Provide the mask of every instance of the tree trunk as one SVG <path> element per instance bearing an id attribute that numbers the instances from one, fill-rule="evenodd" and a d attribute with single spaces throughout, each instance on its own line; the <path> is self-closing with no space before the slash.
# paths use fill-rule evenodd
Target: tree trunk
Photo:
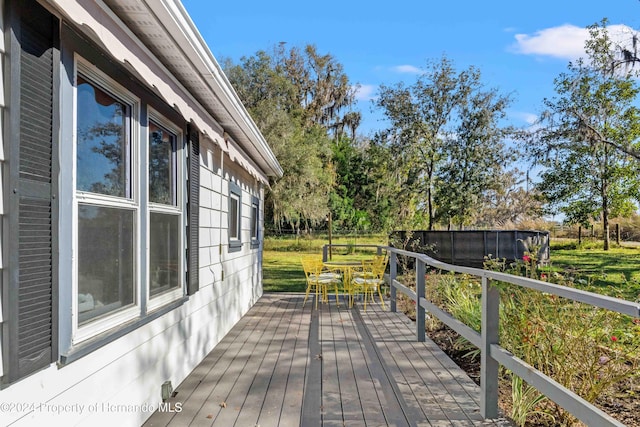
<path id="1" fill-rule="evenodd" d="M 433 230 L 433 207 L 431 189 L 430 187 L 428 190 L 428 217 L 429 215 L 428 222 L 428 230 L 431 231 Z"/>
<path id="2" fill-rule="evenodd" d="M 610 248 L 610 237 L 609 228 L 608 205 L 606 199 L 603 203 L 603 214 L 602 218 L 603 228 L 603 249 L 607 252 Z"/>
<path id="3" fill-rule="evenodd" d="M 432 232 L 434 224 L 434 213 L 432 189 L 433 173 L 433 162 L 430 163 L 428 170 L 427 192 L 428 200 L 428 230 Z"/>
<path id="4" fill-rule="evenodd" d="M 582 241 L 582 228 L 580 225 L 578 228 L 578 244 L 580 245 Z"/>
<path id="5" fill-rule="evenodd" d="M 602 213 L 603 235 L 603 249 L 607 252 L 610 248 L 609 222 L 608 201 L 608 181 L 603 172 L 601 188 L 602 206 Z M 609 159 L 607 146 L 605 146 L 604 151 L 604 162 L 605 172 L 609 164 L 608 158 Z"/>

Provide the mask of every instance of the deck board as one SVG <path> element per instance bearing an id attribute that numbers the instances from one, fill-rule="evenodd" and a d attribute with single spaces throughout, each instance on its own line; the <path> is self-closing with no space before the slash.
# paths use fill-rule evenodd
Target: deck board
<path id="1" fill-rule="evenodd" d="M 208 357 L 214 357 L 218 361 L 197 386 L 188 399 L 183 402 L 182 412 L 174 417 L 170 426 L 184 426 L 188 422 L 194 426 L 210 426 L 223 408 L 222 404 L 226 404 L 228 408 L 232 408 L 226 401 L 230 391 L 245 365 L 249 355 L 254 351 L 259 341 L 254 338 L 260 335 L 265 322 L 270 322 L 271 318 L 275 317 L 275 312 L 266 308 L 259 308 L 251 316 L 247 317 L 242 328 L 233 328 L 227 336 L 233 340 L 232 344 L 224 350 L 214 349 Z M 181 385 L 178 389 L 177 401 L 180 401 Z M 186 416 L 177 416 L 184 413 Z M 191 420 L 187 419 L 191 415 Z"/>
<path id="2" fill-rule="evenodd" d="M 273 316 L 268 324 L 264 325 L 264 332 L 259 343 L 254 349 L 248 359 L 244 369 L 226 398 L 227 410 L 221 410 L 213 422 L 223 425 L 255 425 L 263 405 L 278 357 L 281 351 L 288 322 L 283 322 L 282 317 Z"/>
<path id="3" fill-rule="evenodd" d="M 286 390 L 288 381 L 294 381 L 296 375 L 304 375 L 304 373 L 299 374 L 292 370 L 292 366 L 296 352 L 296 346 L 306 345 L 308 330 L 302 329 L 309 320 L 304 316 L 299 315 L 295 318 L 291 318 L 291 322 L 285 322 L 287 327 L 279 354 L 277 355 L 277 359 L 269 385 L 269 389 L 280 390 Z M 264 427 L 277 427 L 283 425 L 299 425 L 299 412 L 292 417 L 282 413 L 283 407 L 285 407 L 285 397 L 286 393 L 269 393 L 267 389 L 265 397 L 256 425 Z M 301 306 L 300 300 L 290 299 L 286 303 L 285 310 L 299 310 Z M 304 334 L 304 337 L 299 337 L 300 334 Z M 296 403 L 295 407 L 300 406 Z M 301 403 L 301 395 L 299 400 Z"/>
<path id="4" fill-rule="evenodd" d="M 407 333 L 397 336 L 393 343 L 394 348 L 389 348 L 389 341 L 383 340 L 386 336 L 403 329 L 396 325 L 390 330 L 391 321 L 385 312 L 377 312 L 377 316 L 384 317 L 388 321 L 378 322 L 369 321 L 369 326 L 376 331 L 375 337 L 380 343 L 384 343 L 385 357 L 395 362 L 398 368 L 396 374 L 405 380 L 409 390 L 404 391 L 423 403 L 427 418 L 431 420 L 444 420 L 455 421 L 479 419 L 479 408 L 468 393 L 465 387 L 470 379 L 465 375 L 459 375 L 460 369 L 455 365 L 455 369 L 451 370 L 451 365 L 443 366 L 429 349 L 425 350 L 423 343 L 416 343 L 412 331 L 405 329 Z M 384 332 L 374 328 L 376 324 L 384 327 Z"/>
<path id="5" fill-rule="evenodd" d="M 511 425 L 505 420 L 482 420 L 479 411 L 479 387 L 431 341 L 420 343 L 415 341 L 414 324 L 403 315 L 385 310 L 378 304 L 367 304 L 367 311 L 357 307 L 350 310 L 344 303 L 337 307 L 333 296 L 316 310 L 312 299 L 302 306 L 304 294 L 265 294 L 219 344 L 176 389 L 177 395 L 169 401 L 182 403 L 182 411 L 178 413 L 155 413 L 144 426 L 258 426 L 262 427 L 325 426 L 504 426 Z"/>

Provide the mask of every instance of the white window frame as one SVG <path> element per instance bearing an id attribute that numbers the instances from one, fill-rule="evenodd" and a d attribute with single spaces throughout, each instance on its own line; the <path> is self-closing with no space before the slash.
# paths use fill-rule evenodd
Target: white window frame
<path id="1" fill-rule="evenodd" d="M 250 228 L 251 234 L 250 238 L 252 246 L 257 246 L 260 242 L 260 202 L 258 197 L 252 195 L 251 207 L 250 222 L 251 220 Z"/>
<path id="2" fill-rule="evenodd" d="M 141 117 L 144 103 L 135 95 L 77 53 L 74 53 L 74 78 L 72 90 L 73 102 L 72 110 L 73 161 L 72 182 L 63 184 L 70 187 L 63 192 L 70 195 L 72 208 L 70 213 L 71 237 L 69 258 L 71 270 L 71 319 L 69 342 L 72 348 L 109 330 L 115 330 L 132 321 L 143 319 L 150 313 L 184 297 L 186 293 L 186 207 L 186 160 L 184 130 L 155 110 L 151 104 L 146 105 L 146 123 L 142 126 Z M 92 319 L 81 325 L 79 321 L 78 292 L 79 206 L 84 204 L 132 210 L 134 218 L 134 269 L 133 304 Z M 129 106 L 128 128 L 130 149 L 129 182 L 129 196 L 125 198 L 77 190 L 77 110 L 78 106 L 77 78 L 79 74 L 92 84 Z M 179 242 L 179 286 L 150 297 L 150 217 L 152 212 L 165 213 L 178 216 L 180 225 Z M 149 120 L 175 135 L 175 206 L 149 202 L 149 133 Z"/>
<path id="3" fill-rule="evenodd" d="M 140 247 L 140 213 L 139 182 L 140 172 L 138 167 L 139 163 L 140 137 L 139 131 L 140 99 L 132 94 L 106 74 L 76 54 L 75 59 L 73 110 L 73 181 L 73 205 L 72 209 L 73 221 L 73 253 L 78 255 L 78 208 L 80 203 L 98 206 L 134 210 L 134 248 Z M 129 105 L 130 109 L 129 123 L 130 165 L 129 173 L 130 199 L 76 190 L 77 172 L 76 160 L 77 156 L 77 74 L 82 74 L 85 79 L 120 101 Z M 134 250 L 134 300 L 132 305 L 97 318 L 83 325 L 79 324 L 78 294 L 79 290 L 78 275 L 78 256 L 73 256 L 72 331 L 72 343 L 76 344 L 114 327 L 136 318 L 140 315 L 140 288 L 136 285 L 140 279 L 140 251 Z"/>
<path id="4" fill-rule="evenodd" d="M 227 227 L 229 248 L 230 251 L 237 251 L 241 249 L 242 245 L 242 191 L 241 187 L 229 180 L 228 213 L 228 229 Z M 235 236 L 232 235 L 232 224 L 231 205 L 232 201 L 237 201 L 236 224 Z"/>
<path id="5" fill-rule="evenodd" d="M 175 155 L 176 159 L 175 181 L 176 204 L 172 206 L 149 201 L 146 213 L 147 217 L 146 244 L 147 251 L 146 264 L 147 278 L 144 292 L 148 309 L 151 311 L 178 299 L 184 296 L 186 291 L 185 272 L 186 255 L 185 246 L 186 238 L 185 234 L 186 228 L 184 207 L 186 206 L 185 170 L 184 143 L 183 131 L 170 121 L 149 107 L 148 114 L 147 131 L 149 128 L 148 123 L 153 122 L 174 134 L 176 147 Z M 182 231 L 179 237 L 179 253 L 183 255 L 179 257 L 178 275 L 181 284 L 175 289 L 151 297 L 150 292 L 151 275 L 150 266 L 150 218 L 152 212 L 172 214 L 178 216 Z M 146 181 L 146 193 L 148 201 L 148 191 L 149 161 L 147 157 Z M 145 155 L 148 156 L 148 145 L 145 146 Z M 149 136 L 147 132 L 146 140 L 148 144 Z"/>

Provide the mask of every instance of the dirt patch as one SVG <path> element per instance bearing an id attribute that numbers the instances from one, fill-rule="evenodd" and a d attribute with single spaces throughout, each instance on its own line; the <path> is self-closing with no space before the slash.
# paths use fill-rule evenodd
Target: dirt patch
<path id="1" fill-rule="evenodd" d="M 627 380 L 617 384 L 612 391 L 596 400 L 595 405 L 628 427 L 640 427 L 640 377 L 632 380 Z M 460 367 L 461 367 L 476 384 L 480 384 L 480 357 L 469 357 L 466 350 L 461 351 L 454 345 L 459 336 L 456 332 L 444 326 L 436 330 L 427 331 L 427 335 Z M 499 386 L 500 400 L 499 405 L 504 414 L 508 415 L 511 411 L 511 382 L 505 378 L 501 378 Z M 527 422 L 526 426 L 541 426 L 550 427 L 560 425 L 550 421 L 549 417 L 541 417 Z M 577 423 L 572 425 L 581 427 L 582 423 Z"/>

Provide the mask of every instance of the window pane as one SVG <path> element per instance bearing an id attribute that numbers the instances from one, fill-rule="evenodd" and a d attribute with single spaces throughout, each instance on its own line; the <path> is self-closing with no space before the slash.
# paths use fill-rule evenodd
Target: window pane
<path id="1" fill-rule="evenodd" d="M 181 286 L 179 262 L 180 246 L 180 217 L 177 215 L 165 214 L 152 212 L 150 215 L 150 295 L 153 296 L 168 290 L 175 289 Z"/>
<path id="2" fill-rule="evenodd" d="M 251 228 L 251 238 L 255 240 L 258 240 L 258 228 L 259 230 L 258 223 L 258 206 L 254 204 L 252 206 Z"/>
<path id="3" fill-rule="evenodd" d="M 129 107 L 84 79 L 78 75 L 77 82 L 77 190 L 97 193 L 121 197 L 130 197 L 129 184 L 129 150 L 127 126 Z"/>
<path id="4" fill-rule="evenodd" d="M 134 211 L 78 204 L 78 300 L 79 324 L 85 323 L 98 316 L 109 313 L 134 303 L 134 294 L 135 258 L 134 253 L 135 237 Z"/>
<path id="5" fill-rule="evenodd" d="M 149 200 L 152 202 L 172 205 L 176 205 L 175 188 L 175 168 L 174 164 L 175 160 L 174 152 L 175 148 L 175 135 L 171 133 L 150 121 L 149 126 Z"/>
<path id="6" fill-rule="evenodd" d="M 238 204 L 239 202 L 237 198 L 231 196 L 230 200 L 229 217 L 229 233 L 231 239 L 239 239 L 239 217 L 238 219 L 239 213 Z"/>

